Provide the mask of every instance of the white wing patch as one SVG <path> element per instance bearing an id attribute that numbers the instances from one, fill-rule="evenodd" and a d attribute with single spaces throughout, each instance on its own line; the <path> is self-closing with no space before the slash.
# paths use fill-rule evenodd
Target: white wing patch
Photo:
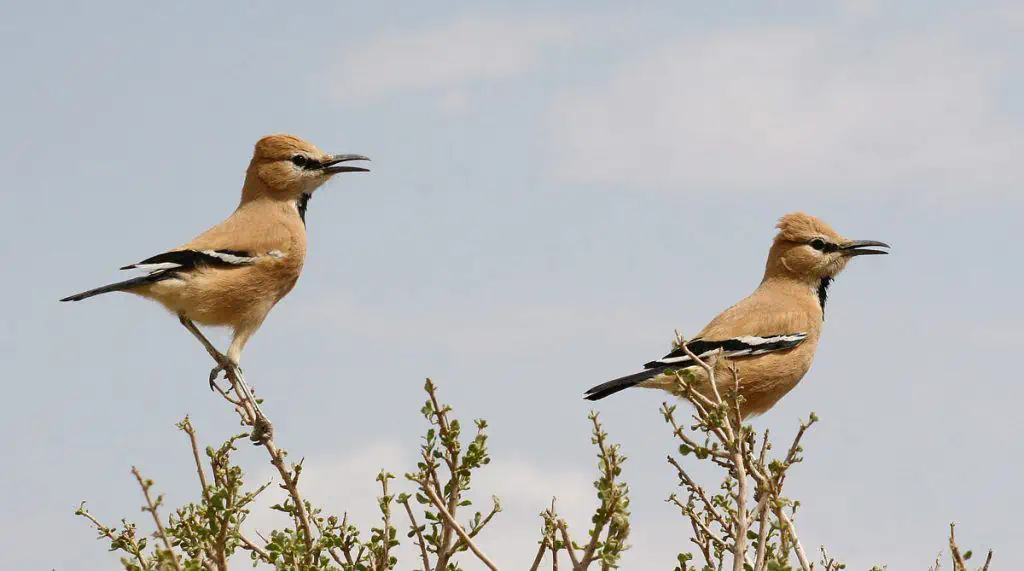
<path id="1" fill-rule="evenodd" d="M 131 269 L 137 269 L 145 272 L 151 275 L 152 274 L 175 268 L 181 267 L 181 264 L 170 262 L 163 262 L 165 263 L 143 264 L 136 264 L 131 266 Z"/>
<path id="2" fill-rule="evenodd" d="M 224 262 L 236 265 L 245 265 L 250 264 L 256 261 L 257 257 L 240 256 L 222 251 L 214 250 L 202 250 L 201 252 L 206 255 L 219 259 Z"/>
<path id="3" fill-rule="evenodd" d="M 697 339 L 690 341 L 687 345 L 690 350 L 702 360 L 716 351 L 721 350 L 724 357 L 732 357 L 754 356 L 795 347 L 806 339 L 807 333 L 794 333 L 790 334 L 764 337 L 758 336 L 743 336 L 730 339 L 712 341 Z M 664 358 L 645 364 L 648 368 L 665 365 L 692 363 L 692 358 L 681 349 L 677 349 Z"/>

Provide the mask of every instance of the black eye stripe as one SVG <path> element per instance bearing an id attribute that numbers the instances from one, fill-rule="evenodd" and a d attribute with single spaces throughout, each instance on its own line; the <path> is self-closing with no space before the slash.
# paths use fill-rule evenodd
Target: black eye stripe
<path id="1" fill-rule="evenodd" d="M 319 161 L 300 154 L 296 154 L 291 158 L 291 162 L 300 168 L 310 170 L 322 168 L 323 164 Z"/>
<path id="2" fill-rule="evenodd" d="M 813 248 L 819 251 L 826 253 L 831 253 L 836 251 L 839 249 L 838 245 L 828 242 L 820 238 L 816 238 L 806 243 Z"/>

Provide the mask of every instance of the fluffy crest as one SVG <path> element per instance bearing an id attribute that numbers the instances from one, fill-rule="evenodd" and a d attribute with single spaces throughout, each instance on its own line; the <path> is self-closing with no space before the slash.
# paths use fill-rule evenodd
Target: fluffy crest
<path id="1" fill-rule="evenodd" d="M 797 242 L 805 242 L 818 237 L 826 237 L 838 242 L 843 238 L 830 226 L 820 219 L 802 212 L 788 213 L 781 217 L 776 227 L 780 230 L 775 240 L 785 240 Z"/>
<path id="2" fill-rule="evenodd" d="M 274 160 L 287 159 L 298 153 L 302 153 L 316 157 L 324 154 L 316 146 L 298 137 L 287 134 L 272 134 L 262 138 L 256 143 L 254 151 L 254 158 Z"/>

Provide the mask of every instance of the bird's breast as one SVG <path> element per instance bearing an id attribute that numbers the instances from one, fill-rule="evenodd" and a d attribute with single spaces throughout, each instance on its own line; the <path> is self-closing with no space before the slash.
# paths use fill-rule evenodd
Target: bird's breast
<path id="1" fill-rule="evenodd" d="M 817 335 L 813 335 L 793 349 L 747 358 L 732 359 L 739 380 L 740 391 L 744 398 L 743 408 L 746 414 L 759 414 L 768 410 L 799 383 L 811 368 L 818 340 Z M 720 371 L 715 371 L 720 385 L 731 386 L 735 381 L 729 363 L 723 363 Z"/>

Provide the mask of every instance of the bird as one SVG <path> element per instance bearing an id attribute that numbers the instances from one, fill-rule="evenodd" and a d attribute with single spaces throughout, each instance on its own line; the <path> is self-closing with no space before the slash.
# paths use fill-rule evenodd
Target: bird
<path id="1" fill-rule="evenodd" d="M 684 370 L 692 376 L 691 387 L 709 399 L 717 392 L 725 395 L 738 388 L 743 419 L 765 413 L 797 385 L 810 369 L 822 330 L 829 287 L 851 259 L 858 256 L 888 254 L 889 244 L 873 240 L 851 240 L 843 237 L 821 219 L 802 212 L 794 212 L 782 216 L 777 225 L 778 230 L 769 251 L 762 281 L 753 293 L 719 314 L 691 340 L 685 342 L 686 348 L 700 359 L 712 361 L 716 386 L 712 387 L 707 373 L 678 342 L 670 353 L 659 359 L 646 363 L 642 371 L 611 380 L 593 387 L 584 393 L 584 399 L 595 401 L 635 386 L 660 389 L 678 395 L 683 394 L 675 372 Z"/>
<path id="2" fill-rule="evenodd" d="M 286 134 L 272 134 L 259 139 L 247 168 L 239 204 L 230 216 L 185 244 L 120 268 L 141 271 L 141 275 L 64 297 L 60 302 L 74 302 L 111 292 L 127 292 L 158 302 L 178 317 L 185 326 L 196 332 L 194 324 L 230 327 L 233 333 L 227 353 L 214 356 L 220 361 L 211 373 L 211 389 L 219 371 L 229 366 L 238 367 L 244 347 L 260 327 L 273 307 L 293 289 L 301 273 L 306 255 L 306 210 L 314 191 L 341 172 L 368 172 L 366 168 L 345 164 L 351 161 L 369 161 L 367 157 L 356 154 L 328 154 L 301 138 Z"/>

